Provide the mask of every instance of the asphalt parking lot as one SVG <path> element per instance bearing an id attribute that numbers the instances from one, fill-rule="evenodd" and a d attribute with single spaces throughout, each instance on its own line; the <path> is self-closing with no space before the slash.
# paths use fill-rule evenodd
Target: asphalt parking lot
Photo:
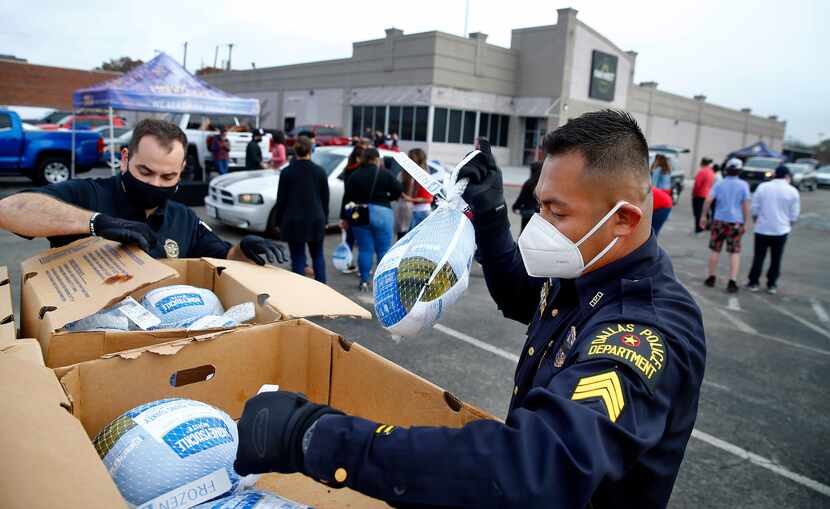
<path id="1" fill-rule="evenodd" d="M 697 423 L 669 506 L 676 508 L 795 507 L 830 507 L 830 404 L 828 376 L 830 365 L 830 277 L 827 258 L 830 253 L 830 190 L 802 193 L 802 217 L 787 242 L 778 296 L 741 292 L 735 296 L 724 293 L 725 278 L 720 278 L 718 289 L 704 288 L 707 238 L 691 236 L 692 222 L 688 191 L 681 197 L 661 235 L 660 244 L 672 257 L 678 277 L 688 287 L 703 310 L 707 336 L 708 358 Z M 317 320 L 322 325 L 358 342 L 499 417 L 505 416 L 511 390 L 515 360 L 524 343 L 524 326 L 503 318 L 488 294 L 479 266 L 474 268 L 469 288 L 461 301 L 447 311 L 440 325 L 417 338 L 393 338 L 373 320 Z M 9 266 L 16 300 L 18 296 L 19 261 L 49 246 L 43 239 L 29 241 L 0 231 L 0 264 Z M 357 293 L 357 277 L 336 273 L 329 262 L 329 285 L 372 310 L 371 295 Z M 0 178 L 0 197 L 30 186 L 25 179 Z M 743 284 L 751 262 L 752 235 L 744 238 L 741 274 Z M 214 230 L 229 241 L 236 241 L 245 233 L 218 225 Z M 325 240 L 328 255 L 340 240 L 333 233 Z M 511 203 L 519 190 L 509 187 L 507 199 Z M 518 216 L 513 217 L 514 233 L 518 233 Z M 721 274 L 725 273 L 727 259 L 722 257 Z M 204 217 L 204 208 L 195 209 Z"/>

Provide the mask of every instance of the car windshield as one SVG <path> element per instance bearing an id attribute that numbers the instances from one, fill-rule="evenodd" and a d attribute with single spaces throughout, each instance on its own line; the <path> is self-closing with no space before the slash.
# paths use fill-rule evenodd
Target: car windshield
<path id="1" fill-rule="evenodd" d="M 795 174 L 799 174 L 805 172 L 807 168 L 806 165 L 800 164 L 788 164 L 786 165 L 791 172 Z"/>
<path id="2" fill-rule="evenodd" d="M 817 169 L 818 174 L 819 173 L 826 174 L 830 174 L 830 165 L 826 165 Z"/>
<path id="3" fill-rule="evenodd" d="M 780 164 L 779 160 L 771 158 L 751 158 L 747 161 L 746 166 L 758 168 L 770 169 L 774 169 Z"/>
<path id="4" fill-rule="evenodd" d="M 347 159 L 347 156 L 325 151 L 317 150 L 312 155 L 312 161 L 322 167 L 328 176 L 338 167 L 338 165 L 342 162 Z"/>

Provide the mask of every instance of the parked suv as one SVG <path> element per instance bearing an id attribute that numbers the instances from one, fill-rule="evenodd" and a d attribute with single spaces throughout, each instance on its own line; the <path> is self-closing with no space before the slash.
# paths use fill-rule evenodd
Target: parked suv
<path id="1" fill-rule="evenodd" d="M 763 157 L 759 156 L 750 158 L 745 162 L 739 177 L 746 181 L 750 185 L 750 189 L 754 191 L 756 187 L 762 183 L 773 179 L 775 170 L 783 161 L 782 159 L 773 157 Z"/>
<path id="2" fill-rule="evenodd" d="M 818 186 L 817 176 L 814 168 L 811 164 L 799 163 L 787 163 L 786 165 L 791 173 L 791 184 L 800 191 L 806 190 L 810 191 L 814 191 Z"/>

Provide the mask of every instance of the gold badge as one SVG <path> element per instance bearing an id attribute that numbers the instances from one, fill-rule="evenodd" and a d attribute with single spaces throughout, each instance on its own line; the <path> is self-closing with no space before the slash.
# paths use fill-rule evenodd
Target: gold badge
<path id="1" fill-rule="evenodd" d="M 179 247 L 176 241 L 171 239 L 167 239 L 164 243 L 164 247 L 165 253 L 167 258 L 178 258 L 179 254 Z"/>

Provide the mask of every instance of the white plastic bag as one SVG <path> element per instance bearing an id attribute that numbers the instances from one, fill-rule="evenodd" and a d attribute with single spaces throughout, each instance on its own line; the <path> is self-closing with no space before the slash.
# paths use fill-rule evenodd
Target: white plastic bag
<path id="1" fill-rule="evenodd" d="M 438 208 L 393 246 L 379 263 L 374 276 L 375 311 L 381 324 L 394 335 L 413 336 L 436 323 L 441 317 L 446 307 L 458 300 L 468 286 L 469 275 L 476 247 L 473 227 L 465 212 L 467 205 L 461 198 L 467 181 L 457 182 L 458 170 L 478 152 L 475 151 L 462 161 L 442 185 L 403 154 L 395 154 L 396 161 L 420 184 L 440 199 Z"/>
<path id="2" fill-rule="evenodd" d="M 345 230 L 341 230 L 341 242 L 335 249 L 332 256 L 332 262 L 335 268 L 339 271 L 345 271 L 351 264 L 353 260 L 352 251 L 347 242 L 347 234 Z"/>

